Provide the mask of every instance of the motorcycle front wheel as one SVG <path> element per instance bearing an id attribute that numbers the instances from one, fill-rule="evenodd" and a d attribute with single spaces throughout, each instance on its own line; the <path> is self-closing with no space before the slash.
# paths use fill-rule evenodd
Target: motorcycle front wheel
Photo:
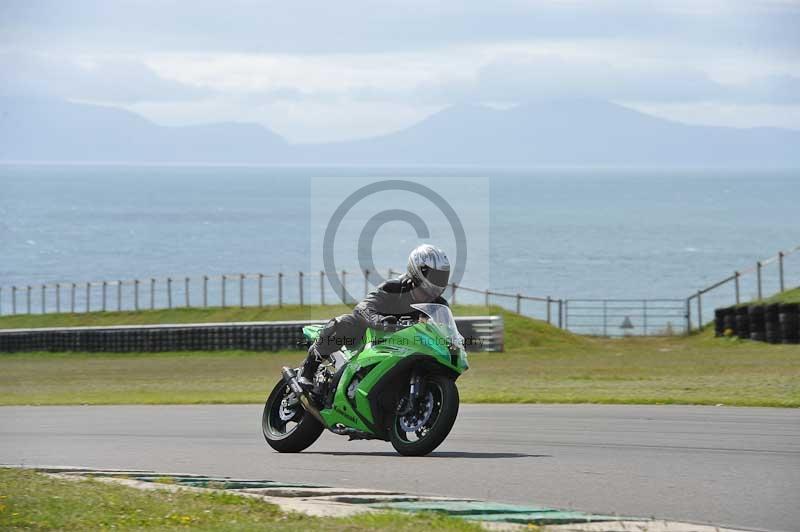
<path id="1" fill-rule="evenodd" d="M 441 444 L 451 431 L 457 416 L 459 405 L 459 395 L 458 390 L 453 379 L 438 375 L 432 375 L 425 378 L 425 391 L 419 399 L 413 411 L 401 415 L 395 414 L 390 434 L 390 441 L 397 452 L 402 455 L 409 456 L 422 456 L 431 452 Z"/>
<path id="2" fill-rule="evenodd" d="M 319 437 L 324 429 L 323 425 L 312 415 L 305 411 L 302 405 L 294 398 L 290 389 L 282 379 L 276 385 L 267 399 L 262 416 L 262 432 L 268 444 L 278 452 L 287 453 L 294 453 L 302 451 L 314 443 Z"/>

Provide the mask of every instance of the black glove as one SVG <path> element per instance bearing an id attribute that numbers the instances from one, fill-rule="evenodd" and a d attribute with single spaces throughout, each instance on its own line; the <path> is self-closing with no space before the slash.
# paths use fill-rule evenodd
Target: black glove
<path id="1" fill-rule="evenodd" d="M 387 332 L 395 332 L 401 328 L 398 324 L 397 316 L 388 315 L 381 318 L 381 329 Z"/>

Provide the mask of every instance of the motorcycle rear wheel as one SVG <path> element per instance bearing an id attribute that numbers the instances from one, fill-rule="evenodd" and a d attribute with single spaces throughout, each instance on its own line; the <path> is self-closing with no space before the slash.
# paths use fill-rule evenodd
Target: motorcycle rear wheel
<path id="1" fill-rule="evenodd" d="M 409 430 L 407 416 L 395 415 L 390 433 L 390 440 L 392 445 L 399 454 L 406 456 L 422 456 L 428 454 L 438 447 L 446 438 L 454 425 L 458 412 L 460 399 L 457 387 L 453 379 L 439 375 L 433 375 L 425 377 L 425 397 L 421 398 L 418 408 L 420 416 L 426 416 L 425 405 L 426 401 L 432 401 L 432 408 L 426 419 L 417 430 Z"/>
<path id="2" fill-rule="evenodd" d="M 319 437 L 324 429 L 323 425 L 303 408 L 299 402 L 294 405 L 294 409 L 287 409 L 281 402 L 290 395 L 291 391 L 282 379 L 275 386 L 265 404 L 262 416 L 262 432 L 268 444 L 277 451 L 283 453 L 294 453 L 302 451 L 314 443 Z"/>

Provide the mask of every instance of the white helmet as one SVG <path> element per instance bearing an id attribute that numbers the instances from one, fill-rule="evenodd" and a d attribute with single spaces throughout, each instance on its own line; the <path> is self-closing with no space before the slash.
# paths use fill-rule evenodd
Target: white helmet
<path id="1" fill-rule="evenodd" d="M 409 256 L 407 270 L 408 275 L 416 287 L 420 288 L 424 293 L 432 299 L 439 297 L 444 291 L 448 283 L 450 274 L 450 265 L 447 257 L 443 250 L 428 244 L 423 244 L 412 250 Z"/>

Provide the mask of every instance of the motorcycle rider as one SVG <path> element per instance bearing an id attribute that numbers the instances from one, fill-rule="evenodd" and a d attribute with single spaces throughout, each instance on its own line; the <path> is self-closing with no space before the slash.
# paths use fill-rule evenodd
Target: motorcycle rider
<path id="1" fill-rule="evenodd" d="M 424 244 L 413 249 L 409 255 L 406 273 L 397 279 L 390 279 L 380 285 L 356 305 L 352 313 L 343 315 L 330 320 L 321 331 L 319 337 L 309 349 L 298 379 L 301 385 L 308 390 L 313 389 L 314 375 L 321 362 L 343 346 L 352 347 L 360 343 L 367 328 L 393 332 L 398 330 L 397 317 L 404 315 L 418 316 L 419 312 L 412 308 L 411 304 L 429 303 L 448 304 L 441 296 L 449 282 L 450 268 L 449 260 L 443 250 L 428 244 Z"/>

